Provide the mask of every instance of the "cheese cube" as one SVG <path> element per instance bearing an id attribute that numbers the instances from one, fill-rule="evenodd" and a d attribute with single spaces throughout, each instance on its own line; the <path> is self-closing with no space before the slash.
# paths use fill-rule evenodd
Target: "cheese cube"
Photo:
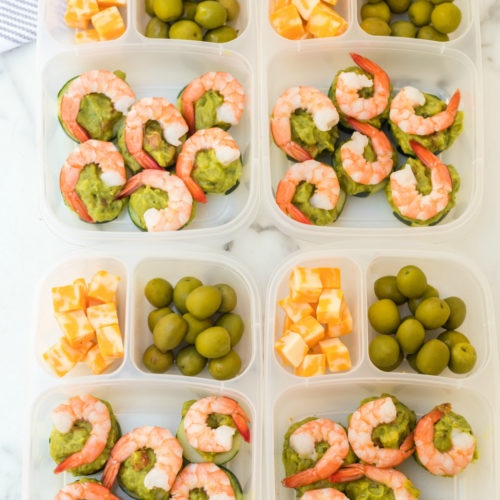
<path id="1" fill-rule="evenodd" d="M 314 309 L 310 304 L 306 302 L 302 302 L 294 300 L 289 296 L 287 296 L 279 301 L 279 304 L 286 313 L 288 318 L 292 320 L 292 322 L 296 322 L 305 317 L 314 314 Z"/>
<path id="2" fill-rule="evenodd" d="M 297 9 L 300 15 L 304 20 L 308 20 L 314 8 L 321 0 L 291 0 L 291 2 Z"/>
<path id="3" fill-rule="evenodd" d="M 52 287 L 51 291 L 52 295 L 52 299 L 53 309 L 55 313 L 67 312 L 78 309 L 85 309 L 86 305 L 86 288 L 85 283 L 75 279 L 75 282 L 69 285 Z"/>
<path id="4" fill-rule="evenodd" d="M 87 29 L 76 32 L 75 37 L 75 41 L 77 44 L 81 44 L 100 41 L 99 36 L 97 30 L 93 29 Z"/>
<path id="5" fill-rule="evenodd" d="M 103 10 L 92 16 L 91 20 L 94 27 L 98 33 L 100 40 L 112 40 L 122 36 L 126 29 L 124 22 L 119 10 L 116 6 L 112 6 Z"/>
<path id="6" fill-rule="evenodd" d="M 297 40 L 306 37 L 306 32 L 304 28 L 303 21 L 298 11 L 294 5 L 290 4 L 275 10 L 271 13 L 269 17 L 271 24 L 278 34 L 288 39 Z"/>
<path id="7" fill-rule="evenodd" d="M 120 277 L 102 269 L 93 275 L 88 285 L 88 291 L 89 305 L 93 305 L 101 303 L 117 302 L 117 293 Z"/>
<path id="8" fill-rule="evenodd" d="M 99 348 L 101 355 L 108 358 L 122 358 L 124 354 L 123 342 L 120 327 L 116 324 L 110 324 L 112 325 L 103 326 L 96 329 L 96 335 Z"/>
<path id="9" fill-rule="evenodd" d="M 69 343 L 68 338 L 64 336 L 59 339 L 62 349 L 69 359 L 73 360 L 76 363 L 83 361 L 88 351 L 95 343 L 93 340 L 86 341 L 81 343 L 74 346 Z"/>
<path id="10" fill-rule="evenodd" d="M 88 366 L 93 374 L 100 374 L 104 372 L 107 368 L 113 364 L 115 358 L 107 358 L 103 356 L 100 351 L 99 347 L 96 343 L 88 352 L 85 360 Z"/>
<path id="11" fill-rule="evenodd" d="M 318 300 L 323 288 L 319 271 L 315 269 L 303 267 L 296 267 L 292 269 L 289 282 L 291 298 L 296 301 L 301 301 L 311 303 L 318 301 Z"/>
<path id="12" fill-rule="evenodd" d="M 56 313 L 55 317 L 61 329 L 71 345 L 73 346 L 95 339 L 95 332 L 84 311 L 80 309 L 81 310 L 70 311 L 62 313 Z"/>
<path id="13" fill-rule="evenodd" d="M 311 316 L 306 316 L 290 326 L 289 330 L 300 334 L 308 346 L 310 348 L 314 347 L 317 343 L 325 337 L 325 328 L 315 317 Z"/>
<path id="14" fill-rule="evenodd" d="M 352 332 L 353 326 L 353 321 L 351 313 L 346 301 L 343 301 L 341 308 L 340 317 L 340 322 L 331 323 L 327 323 L 325 331 L 327 337 L 338 337 Z"/>
<path id="15" fill-rule="evenodd" d="M 329 6 L 323 3 L 320 3 L 315 6 L 306 24 L 306 29 L 313 37 L 330 37 L 337 36 L 345 32 L 347 28 L 347 22 Z"/>
<path id="16" fill-rule="evenodd" d="M 329 338 L 319 342 L 319 346 L 326 357 L 326 362 L 328 369 L 332 372 L 336 372 L 348 370 L 352 368 L 351 360 L 349 351 L 346 345 L 338 338 Z"/>
<path id="17" fill-rule="evenodd" d="M 124 0 L 97 0 L 100 10 L 102 10 L 113 6 L 120 7 L 125 7 L 128 1 Z"/>
<path id="18" fill-rule="evenodd" d="M 281 357 L 284 363 L 291 365 L 295 367 L 299 366 L 302 362 L 309 349 L 306 343 L 300 334 L 289 331 L 275 342 L 275 348 L 277 352 Z"/>
<path id="19" fill-rule="evenodd" d="M 316 310 L 316 317 L 320 323 L 330 323 L 335 324 L 340 322 L 342 305 L 344 301 L 344 294 L 342 289 L 326 289 L 321 292 Z"/>
<path id="20" fill-rule="evenodd" d="M 75 365 L 76 363 L 67 353 L 63 348 L 59 340 L 57 343 L 53 345 L 46 351 L 42 355 L 43 359 L 51 369 L 57 376 L 62 377 L 68 373 Z"/>
<path id="21" fill-rule="evenodd" d="M 341 288 L 341 272 L 339 268 L 327 267 L 320 267 L 322 268 L 317 268 L 323 288 Z"/>
<path id="22" fill-rule="evenodd" d="M 299 366 L 294 369 L 294 374 L 298 376 L 309 377 L 319 375 L 324 375 L 326 372 L 326 356 L 323 354 L 307 354 L 304 358 L 303 362 Z"/>
<path id="23" fill-rule="evenodd" d="M 67 0 L 67 5 L 64 19 L 67 26 L 71 28 L 84 29 L 88 27 L 91 17 L 99 12 L 99 8 L 97 0 Z"/>
<path id="24" fill-rule="evenodd" d="M 114 324 L 118 324 L 118 316 L 116 306 L 114 303 L 110 302 L 109 303 L 92 306 L 87 308 L 87 316 L 90 323 L 95 330 L 101 327 Z"/>

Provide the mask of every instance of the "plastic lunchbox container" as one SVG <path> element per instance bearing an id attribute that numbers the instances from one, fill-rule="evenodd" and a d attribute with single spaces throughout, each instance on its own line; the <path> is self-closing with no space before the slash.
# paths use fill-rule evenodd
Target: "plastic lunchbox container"
<path id="1" fill-rule="evenodd" d="M 462 21 L 458 30 L 451 34 L 449 42 L 438 42 L 397 37 L 369 35 L 361 29 L 361 6 L 366 2 L 359 0 L 355 2 L 338 2 L 335 8 L 348 22 L 347 31 L 335 37 L 288 40 L 275 32 L 268 18 L 274 4 L 271 0 L 261 16 L 263 40 L 262 74 L 266 81 L 261 102 L 260 115 L 264 121 L 261 134 L 263 161 L 266 166 L 262 178 L 262 197 L 271 214 L 276 225 L 283 231 L 298 238 L 322 242 L 329 237 L 379 236 L 382 232 L 389 237 L 411 236 L 441 238 L 458 232 L 476 216 L 480 205 L 483 181 L 483 105 L 481 95 L 482 76 L 477 9 L 473 2 L 455 2 L 462 12 Z M 303 224 L 284 214 L 277 205 L 275 198 L 278 183 L 293 162 L 275 143 L 270 132 L 269 120 L 276 100 L 287 89 L 299 85 L 312 86 L 327 94 L 337 72 L 355 65 L 350 55 L 356 53 L 373 61 L 386 71 L 393 87 L 393 95 L 404 86 L 410 85 L 447 101 L 458 88 L 461 93 L 460 110 L 464 111 L 464 124 L 462 133 L 450 147 L 438 156 L 444 163 L 453 165 L 457 170 L 461 180 L 455 206 L 436 226 L 410 227 L 396 218 L 383 190 L 367 197 L 347 196 L 343 211 L 333 223 L 325 226 Z M 403 166 L 407 157 L 399 153 L 398 166 Z M 343 140 L 347 137 L 342 130 L 339 137 Z"/>
<path id="2" fill-rule="evenodd" d="M 418 419 L 441 403 L 449 402 L 455 412 L 463 415 L 470 423 L 478 441 L 479 458 L 460 474 L 451 479 L 431 475 L 410 458 L 397 468 L 403 472 L 421 492 L 421 498 L 467 499 L 475 493 L 486 496 L 499 489 L 495 473 L 495 444 L 498 440 L 498 433 L 494 428 L 497 400 L 494 380 L 498 377 L 496 332 L 492 299 L 486 280 L 472 263 L 447 252 L 378 248 L 363 250 L 342 245 L 335 249 L 312 249 L 299 251 L 289 256 L 271 277 L 266 293 L 265 322 L 264 369 L 266 384 L 266 399 L 273 402 L 272 410 L 266 414 L 265 440 L 273 445 L 264 449 L 270 472 L 268 476 L 269 493 L 273 498 L 290 499 L 295 498 L 294 490 L 280 485 L 285 476 L 282 453 L 285 434 L 291 425 L 307 417 L 326 417 L 346 426 L 350 415 L 365 398 L 391 394 L 415 411 Z M 409 264 L 417 265 L 425 272 L 429 283 L 436 287 L 443 298 L 454 294 L 466 302 L 467 314 L 464 323 L 457 329 L 466 335 L 477 351 L 477 361 L 472 371 L 463 375 L 454 374 L 447 367 L 438 375 L 426 375 L 418 373 L 404 360 L 394 371 L 384 372 L 373 365 L 368 354 L 368 346 L 375 333 L 369 323 L 367 312 L 369 306 L 375 299 L 373 288 L 374 281 L 381 276 L 395 275 L 400 268 Z M 275 344 L 287 328 L 284 323 L 285 313 L 278 301 L 290 294 L 289 285 L 291 271 L 298 267 L 339 267 L 341 274 L 341 287 L 353 318 L 352 332 L 340 337 L 348 348 L 351 357 L 352 369 L 307 377 L 294 374 L 293 367 L 284 363 L 275 348 Z M 443 329 L 426 333 L 426 340 L 436 337 Z"/>
<path id="3" fill-rule="evenodd" d="M 236 23 L 240 35 L 232 41 L 223 44 L 191 41 L 147 38 L 144 33 L 147 17 L 144 2 L 131 2 L 122 11 L 127 27 L 125 33 L 115 40 L 77 44 L 74 40 L 74 30 L 64 26 L 65 1 L 45 2 L 40 13 L 38 56 L 38 76 L 40 84 L 38 138 L 41 149 L 41 170 L 40 201 L 43 216 L 49 226 L 60 236 L 75 242 L 113 241 L 125 238 L 136 241 L 186 241 L 225 242 L 250 224 L 254 217 L 259 198 L 257 120 L 257 91 L 254 72 L 255 54 L 247 43 L 255 37 L 255 24 L 252 20 L 252 5 L 246 1 L 241 2 L 241 13 Z M 59 172 L 66 158 L 77 144 L 65 134 L 58 120 L 57 101 L 59 91 L 68 80 L 92 69 L 119 70 L 125 73 L 126 79 L 138 99 L 145 97 L 163 97 L 174 104 L 180 91 L 192 80 L 209 71 L 227 71 L 240 81 L 245 91 L 245 109 L 240 123 L 229 130 L 240 150 L 243 166 L 241 181 L 236 189 L 226 195 L 208 195 L 207 203 L 195 203 L 195 217 L 182 230 L 153 233 L 143 232 L 132 223 L 126 207 L 114 221 L 98 224 L 85 223 L 65 205 L 59 189 Z"/>

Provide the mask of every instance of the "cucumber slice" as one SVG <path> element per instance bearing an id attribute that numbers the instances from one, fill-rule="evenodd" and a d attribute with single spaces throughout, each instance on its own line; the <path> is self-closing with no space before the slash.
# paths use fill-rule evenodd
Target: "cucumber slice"
<path id="1" fill-rule="evenodd" d="M 239 481 L 232 471 L 221 465 L 220 468 L 225 472 L 229 479 L 235 495 L 235 500 L 243 500 L 243 491 L 241 485 Z"/>
<path id="2" fill-rule="evenodd" d="M 58 113 L 58 119 L 61 126 L 66 134 L 73 140 L 77 142 L 80 142 L 72 135 L 62 119 L 60 110 L 61 106 L 62 97 L 66 94 L 68 88 L 72 81 L 79 77 L 77 75 L 66 82 L 63 86 L 58 93 L 57 97 Z"/>
<path id="3" fill-rule="evenodd" d="M 188 462 L 195 463 L 205 462 L 209 461 L 219 465 L 226 463 L 236 456 L 240 448 L 243 439 L 240 433 L 237 430 L 233 438 L 233 446 L 228 452 L 212 453 L 202 452 L 193 447 L 189 442 L 186 435 L 184 427 L 184 418 L 182 418 L 178 427 L 176 436 L 178 440 L 183 448 L 183 453 L 184 457 Z"/>

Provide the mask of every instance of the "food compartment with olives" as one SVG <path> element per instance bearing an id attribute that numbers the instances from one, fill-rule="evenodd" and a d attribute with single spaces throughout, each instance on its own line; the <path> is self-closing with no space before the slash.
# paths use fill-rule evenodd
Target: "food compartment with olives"
<path id="1" fill-rule="evenodd" d="M 149 258 L 139 262 L 134 272 L 133 285 L 131 325 L 131 360 L 138 370 L 147 374 L 160 374 L 168 379 L 186 376 L 204 380 L 237 381 L 254 365 L 258 349 L 259 313 L 258 293 L 252 279 L 247 272 L 228 256 L 223 259 L 205 252 L 203 257 L 192 253 L 174 257 Z M 164 287 L 164 292 L 154 294 L 160 287 Z"/>
<path id="2" fill-rule="evenodd" d="M 146 493 L 139 486 L 148 482 L 157 486 L 146 486 L 147 494 L 168 495 L 159 485 L 163 479 L 162 472 L 154 478 L 154 470 L 150 479 L 144 479 L 155 464 L 154 455 L 159 456 L 169 464 L 168 480 L 171 488 L 181 473 L 182 459 L 179 449 L 189 462 L 196 463 L 187 446 L 189 436 L 179 435 L 187 408 L 184 403 L 197 401 L 217 410 L 222 414 L 229 408 L 237 409 L 245 419 L 244 439 L 239 437 L 239 430 L 235 434 L 233 441 L 234 450 L 217 460 L 218 464 L 212 462 L 210 467 L 229 471 L 236 493 L 244 498 L 260 492 L 261 478 L 260 460 L 261 434 L 257 402 L 240 390 L 215 388 L 186 379 L 173 384 L 165 380 L 150 380 L 124 379 L 119 381 L 96 382 L 62 385 L 44 391 L 36 399 L 30 416 L 31 432 L 27 454 L 30 466 L 28 471 L 30 480 L 26 482 L 26 498 L 34 499 L 53 498 L 60 489 L 78 479 L 88 478 L 99 481 L 108 482 L 101 469 L 88 476 L 81 472 L 75 476 L 69 471 L 55 473 L 54 469 L 57 465 L 55 459 L 62 451 L 48 440 L 56 441 L 59 425 L 52 413 L 58 406 L 61 416 L 64 411 L 59 405 L 68 404 L 75 399 L 87 400 L 96 398 L 109 404 L 120 429 L 121 436 L 135 437 L 138 449 L 125 461 L 119 464 L 120 471 L 111 488 L 112 493 L 123 499 L 135 498 Z M 85 437 L 84 425 L 78 430 L 73 430 L 73 447 L 78 436 Z M 160 445 L 159 435 L 165 435 L 168 446 Z M 136 492 L 134 497 L 127 494 L 127 490 Z M 142 438 L 150 432 L 152 438 Z M 208 485 L 217 491 L 218 485 Z M 59 446 L 64 446 L 64 441 L 59 440 Z M 146 443 L 141 452 L 141 443 Z"/>
<path id="3" fill-rule="evenodd" d="M 385 379 L 361 378 L 348 381 L 321 380 L 312 384 L 291 386 L 275 395 L 273 411 L 268 421 L 266 440 L 273 444 L 264 450 L 270 465 L 269 479 L 273 489 L 269 493 L 273 498 L 291 500 L 308 489 L 335 487 L 352 495 L 356 488 L 359 495 L 368 485 L 383 498 L 388 498 L 392 486 L 405 498 L 444 498 L 452 500 L 464 500 L 477 495 L 490 496 L 498 487 L 495 471 L 495 436 L 494 427 L 495 413 L 490 401 L 479 391 L 470 387 L 459 387 L 442 381 L 434 382 L 431 386 L 413 381 L 403 382 L 394 376 Z M 396 419 L 393 427 L 388 416 L 386 420 L 394 438 L 395 426 L 402 436 L 411 429 L 415 430 L 415 424 L 436 407 L 449 403 L 453 413 L 465 419 L 468 425 L 467 437 L 461 446 L 468 448 L 474 444 L 474 451 L 466 466 L 461 471 L 457 460 L 455 474 L 451 478 L 431 473 L 416 461 L 415 452 L 404 455 L 403 461 L 400 465 L 383 469 L 368 465 L 362 466 L 358 464 L 336 470 L 337 477 L 347 476 L 350 470 L 362 470 L 367 476 L 351 483 L 346 491 L 346 483 L 333 483 L 328 480 L 336 466 L 334 457 L 341 449 L 340 440 L 352 441 L 357 451 L 358 447 L 354 433 L 333 429 L 330 435 L 332 445 L 329 449 L 332 462 L 330 467 L 318 467 L 317 476 L 310 474 L 312 482 L 300 486 L 288 487 L 283 484 L 307 483 L 308 478 L 295 473 L 300 464 L 309 463 L 305 469 L 314 472 L 313 465 L 324 452 L 327 446 L 320 436 L 323 428 L 325 436 L 333 423 L 348 430 L 350 416 L 364 405 L 367 399 L 382 399 L 390 396 L 395 403 L 400 417 L 404 412 L 398 408 L 398 402 L 404 405 L 408 418 Z M 316 426 L 318 430 L 315 435 L 321 442 L 316 445 L 317 456 L 309 460 L 298 455 L 297 448 L 308 457 L 306 438 Z M 290 438 L 290 433 L 301 424 L 312 419 L 311 430 L 305 431 L 302 441 L 297 437 L 295 444 Z M 349 453 L 342 461 L 344 466 L 355 461 L 352 447 Z M 374 439 L 389 439 L 389 433 L 385 436 L 374 432 Z M 320 480 L 320 468 L 327 472 L 327 478 Z M 357 420 L 352 420 L 352 432 L 358 429 Z M 378 426 L 373 422 L 376 429 L 384 429 L 384 424 Z M 363 430 L 359 429 L 359 439 L 362 439 Z M 398 481 L 405 478 L 412 482 Z M 451 462 L 455 469 L 455 462 L 452 458 Z M 395 456 L 398 450 L 392 449 Z"/>
<path id="4" fill-rule="evenodd" d="M 264 161 L 269 167 L 263 171 L 263 197 L 277 226 L 289 235 L 320 241 L 329 236 L 378 236 L 382 230 L 386 236 L 431 236 L 439 238 L 462 227 L 475 216 L 479 207 L 483 179 L 480 86 L 480 75 L 474 62 L 461 52 L 434 44 L 426 44 L 418 48 L 408 45 L 400 47 L 388 40 L 374 39 L 367 45 L 362 42 L 339 40 L 329 49 L 305 45 L 298 51 L 285 46 L 273 52 L 263 64 L 267 78 L 260 115 L 267 118 L 262 137 Z M 427 119 L 413 111 L 417 101 L 435 118 Z M 358 87 L 369 93 L 361 99 L 353 89 Z M 441 174 L 431 179 L 430 171 Z M 431 125 L 432 120 L 440 121 L 440 125 Z M 367 103 L 350 102 L 360 100 Z"/>

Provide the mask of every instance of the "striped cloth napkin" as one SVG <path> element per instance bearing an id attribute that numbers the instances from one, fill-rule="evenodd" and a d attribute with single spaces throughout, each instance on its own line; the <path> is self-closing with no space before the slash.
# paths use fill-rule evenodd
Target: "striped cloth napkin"
<path id="1" fill-rule="evenodd" d="M 0 0 L 0 52 L 4 52 L 23 44 L 35 40 L 37 28 L 37 18 L 38 0 Z"/>

